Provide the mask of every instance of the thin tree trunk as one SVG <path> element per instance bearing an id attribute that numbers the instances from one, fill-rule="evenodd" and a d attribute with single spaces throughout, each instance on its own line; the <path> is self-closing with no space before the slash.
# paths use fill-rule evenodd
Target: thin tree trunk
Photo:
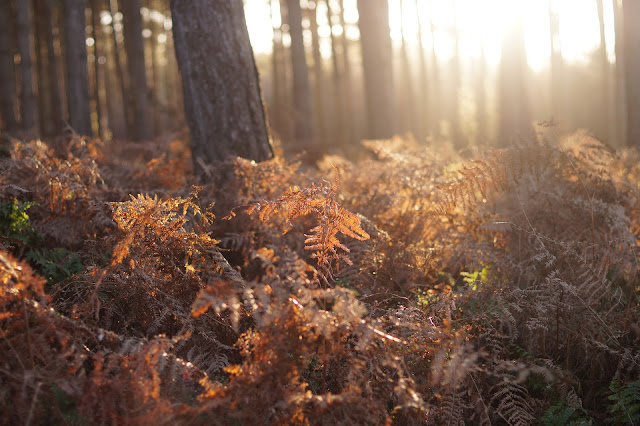
<path id="1" fill-rule="evenodd" d="M 86 7 L 85 0 L 64 0 L 65 40 L 65 51 L 67 79 L 66 84 L 68 113 L 69 111 L 69 124 L 75 131 L 83 135 L 92 135 L 90 112 L 89 79 L 88 77 L 87 56 L 85 28 L 86 24 L 85 11 Z"/>
<path id="2" fill-rule="evenodd" d="M 287 118 L 294 114 L 294 109 L 292 106 L 293 81 L 292 74 L 292 69 L 291 47 L 287 48 L 284 44 L 284 38 L 285 34 L 290 34 L 290 29 L 287 23 L 289 21 L 287 5 L 285 0 L 279 0 L 280 7 L 281 23 L 280 32 L 282 36 L 281 43 L 281 59 L 282 79 L 283 85 L 282 110 L 283 112 L 281 130 L 284 141 L 293 141 L 295 133 L 295 122 Z"/>
<path id="3" fill-rule="evenodd" d="M 103 71 L 103 67 L 99 60 L 102 53 L 102 45 L 100 15 L 100 0 L 91 0 L 92 26 L 92 37 L 94 41 L 93 51 L 94 55 L 93 92 L 93 97 L 95 104 L 97 131 L 98 138 L 104 138 L 104 127 L 102 122 L 103 118 L 102 99 L 100 95 L 100 90 Z"/>
<path id="4" fill-rule="evenodd" d="M 487 92 L 486 87 L 487 69 L 487 65 L 483 40 L 481 40 L 481 55 L 476 61 L 477 67 L 475 72 L 476 78 L 475 84 L 476 100 L 476 118 L 477 122 L 476 145 L 486 143 L 488 136 L 487 125 L 488 121 L 487 106 Z"/>
<path id="5" fill-rule="evenodd" d="M 461 68 L 459 41 L 459 29 L 457 25 L 457 14 L 456 1 L 452 1 L 451 4 L 453 11 L 454 54 L 452 59 L 451 68 L 451 72 L 453 83 L 453 93 L 451 97 L 451 109 L 450 114 L 451 134 L 450 136 L 454 146 L 459 149 L 464 147 L 463 135 L 462 134 L 460 122 L 460 104 L 459 100 L 460 96 L 461 80 Z"/>
<path id="6" fill-rule="evenodd" d="M 269 0 L 271 24 L 272 23 L 273 38 L 271 62 L 272 92 L 272 98 L 271 107 L 269 111 L 269 116 L 271 127 L 276 129 L 278 133 L 281 132 L 281 121 L 283 104 L 282 99 L 282 91 L 280 82 L 283 77 L 281 76 L 280 63 L 280 59 L 282 47 L 282 41 L 281 22 L 279 26 L 275 24 L 274 17 L 274 9 L 275 5 L 273 0 Z"/>
<path id="7" fill-rule="evenodd" d="M 59 56 L 56 52 L 54 36 L 53 13 L 54 11 L 50 2 L 46 0 L 42 0 L 43 16 L 43 21 L 46 26 L 45 34 L 46 38 L 48 73 L 48 85 L 50 92 L 50 106 L 52 113 L 54 131 L 56 135 L 62 134 L 64 127 L 64 109 L 60 84 L 60 72 L 61 64 L 59 60 Z"/>
<path id="8" fill-rule="evenodd" d="M 342 100 L 343 87 L 338 58 L 337 45 L 336 38 L 334 34 L 332 19 L 333 15 L 330 4 L 330 1 L 326 0 L 327 14 L 327 18 L 329 25 L 329 31 L 331 46 L 331 56 L 333 71 L 332 75 L 333 79 L 333 87 L 332 98 L 335 104 L 334 111 L 334 120 L 336 124 L 334 127 L 335 131 L 333 137 L 333 139 L 341 144 L 344 143 L 346 134 L 345 130 L 344 109 L 344 104 Z"/>
<path id="9" fill-rule="evenodd" d="M 392 60 L 392 51 L 390 35 L 388 0 L 358 0 L 359 23 L 362 53 L 368 128 L 367 137 L 379 139 L 392 137 L 396 129 L 395 106 L 393 83 Z"/>
<path id="10" fill-rule="evenodd" d="M 404 131 L 411 131 L 415 136 L 416 132 L 415 117 L 417 108 L 415 99 L 413 83 L 412 82 L 411 63 L 410 63 L 406 37 L 404 29 L 404 25 L 401 25 L 401 44 L 400 51 L 401 55 L 404 95 L 405 101 L 402 106 L 403 111 L 401 111 L 404 118 L 401 127 Z M 402 19 L 404 20 L 405 2 L 404 0 L 400 0 L 400 14 Z"/>
<path id="11" fill-rule="evenodd" d="M 310 14 L 310 27 L 312 38 L 312 48 L 314 68 L 314 99 L 316 129 L 316 134 L 318 141 L 325 142 L 327 138 L 326 132 L 325 121 L 324 89 L 325 83 L 324 79 L 323 64 L 320 48 L 317 18 L 317 4 Z"/>
<path id="12" fill-rule="evenodd" d="M 145 50 L 148 54 L 151 72 L 150 99 L 152 100 L 150 108 L 153 119 L 152 134 L 155 137 L 161 133 L 162 122 L 161 120 L 159 107 L 160 105 L 160 73 L 161 75 L 159 52 L 157 34 L 157 25 L 152 19 L 148 19 L 147 28 L 150 32 L 150 36 L 148 39 L 147 47 Z"/>
<path id="13" fill-rule="evenodd" d="M 115 16 L 118 10 L 116 0 L 108 0 L 110 9 L 112 34 L 113 50 L 115 65 L 115 69 L 120 87 L 123 113 L 125 120 L 125 133 L 123 138 L 132 137 L 133 133 L 132 128 L 132 122 L 130 112 L 130 110 L 127 99 L 127 83 L 125 80 L 125 75 L 122 68 L 122 62 L 120 54 L 120 47 L 118 41 L 118 34 L 116 30 L 115 20 Z"/>
<path id="14" fill-rule="evenodd" d="M 347 28 L 344 11 L 344 0 L 339 0 L 340 14 L 340 24 L 343 30 L 341 35 L 343 75 L 343 88 L 345 112 L 345 124 L 346 137 L 348 138 L 349 142 L 354 143 L 356 139 L 355 133 L 354 110 L 354 105 L 352 97 L 351 68 L 351 63 L 349 55 L 349 50 L 350 44 L 347 35 Z"/>
<path id="15" fill-rule="evenodd" d="M 419 71 L 418 108 L 418 125 L 417 132 L 418 140 L 423 141 L 428 133 L 428 125 L 430 113 L 429 109 L 428 76 L 426 58 L 423 41 L 423 33 L 421 12 L 419 2 L 419 0 L 415 0 L 416 13 L 417 19 L 418 54 L 419 62 Z"/>
<path id="16" fill-rule="evenodd" d="M 505 146 L 511 140 L 519 136 L 527 136 L 531 130 L 529 110 L 525 87 L 526 59 L 524 45 L 524 36 L 522 26 L 523 16 L 518 16 L 508 27 L 503 35 L 502 46 L 502 57 L 500 65 L 500 92 L 499 96 L 500 102 L 500 136 L 499 145 Z"/>
<path id="17" fill-rule="evenodd" d="M 609 88 L 610 79 L 609 76 L 609 62 L 607 57 L 605 31 L 605 26 L 603 0 L 597 0 L 597 6 L 599 22 L 600 42 L 598 53 L 601 69 L 602 103 L 605 107 L 607 114 L 603 116 L 602 121 L 603 119 L 602 135 L 607 138 L 609 143 L 611 143 L 616 139 L 614 122 L 615 118 Z"/>
<path id="18" fill-rule="evenodd" d="M 124 43 L 127 56 L 127 63 L 129 75 L 129 86 L 128 97 L 130 106 L 133 111 L 133 138 L 136 140 L 146 140 L 151 139 L 151 128 L 150 117 L 148 102 L 148 90 L 144 50 L 144 44 L 142 33 L 141 0 L 125 0 L 120 4 L 123 15 L 123 29 Z"/>
<path id="19" fill-rule="evenodd" d="M 119 84 L 120 82 L 117 78 L 118 73 L 115 64 L 115 55 L 113 43 L 108 41 L 114 39 L 105 33 L 104 41 L 105 55 L 107 59 L 105 66 L 106 72 L 104 73 L 105 95 L 106 102 L 110 136 L 111 139 L 125 140 L 127 136 L 126 125 L 126 117 L 122 106 L 124 102 L 121 97 L 122 92 Z M 110 26 L 103 28 L 103 32 L 106 33 L 114 29 Z"/>
<path id="20" fill-rule="evenodd" d="M 171 7 L 176 53 L 183 84 L 186 117 L 189 125 L 195 174 L 200 179 L 204 179 L 209 165 L 238 156 L 259 161 L 270 159 L 272 155 L 262 102 L 258 76 L 246 26 L 242 0 L 212 2 L 208 0 L 171 0 Z"/>
<path id="21" fill-rule="evenodd" d="M 35 17 L 35 29 L 34 33 L 36 74 L 39 130 L 41 136 L 47 136 L 53 131 L 52 112 L 50 109 L 50 92 L 47 86 L 47 56 L 46 35 L 44 34 L 46 30 L 46 26 L 42 19 L 43 12 L 43 8 L 41 0 L 34 0 L 33 2 Z"/>
<path id="22" fill-rule="evenodd" d="M 430 20 L 430 32 L 432 41 L 431 54 L 431 72 L 430 87 L 433 87 L 432 96 L 427 99 L 429 110 L 431 113 L 428 118 L 429 128 L 435 138 L 441 137 L 440 122 L 441 117 L 439 113 L 438 103 L 442 98 L 439 63 L 436 50 L 436 28 L 433 18 L 434 14 L 433 5 L 434 0 L 430 0 L 429 4 L 430 8 L 429 12 Z"/>
<path id="23" fill-rule="evenodd" d="M 11 4 L 11 0 L 0 0 L 0 27 L 3 29 L 0 33 L 0 117 L 2 120 L 2 127 L 9 132 L 15 132 L 18 128 L 15 107 L 16 86 L 14 62 L 14 52 L 12 40 L 11 21 L 12 11 Z"/>
<path id="24" fill-rule="evenodd" d="M 551 108 L 552 116 L 558 118 L 564 118 L 564 110 L 565 112 L 564 103 L 564 65 L 561 50 L 559 34 L 559 15 L 553 11 L 551 4 L 551 0 L 549 0 L 548 5 L 549 10 L 551 62 L 550 76 L 551 84 Z"/>
<path id="25" fill-rule="evenodd" d="M 624 43 L 626 79 L 627 107 L 627 146 L 640 147 L 640 57 L 637 52 L 640 52 L 640 28 L 637 26 L 640 21 L 640 3 L 636 1 L 626 1 L 623 3 L 624 31 Z"/>
<path id="26" fill-rule="evenodd" d="M 312 116 L 311 97 L 307 66 L 302 33 L 300 0 L 287 0 L 288 18 L 291 40 L 291 51 L 293 75 L 293 98 L 295 129 L 295 137 L 297 141 L 307 145 L 312 141 L 313 136 L 311 120 Z"/>
<path id="27" fill-rule="evenodd" d="M 627 118 L 625 113 L 626 109 L 626 91 L 625 72 L 624 41 L 624 28 L 621 8 L 619 0 L 612 0 L 614 18 L 615 36 L 615 54 L 616 58 L 615 67 L 615 89 L 616 97 L 615 101 L 616 105 L 616 122 L 619 135 L 619 140 L 624 144 L 627 140 Z"/>
<path id="28" fill-rule="evenodd" d="M 30 2 L 26 0 L 16 1 L 16 10 L 17 38 L 18 52 L 20 56 L 20 69 L 21 81 L 20 98 L 21 126 L 22 130 L 30 134 L 36 129 L 36 100 L 34 95 L 33 82 L 33 66 L 31 40 L 32 26 L 30 12 Z M 32 134 L 29 136 L 36 136 Z"/>

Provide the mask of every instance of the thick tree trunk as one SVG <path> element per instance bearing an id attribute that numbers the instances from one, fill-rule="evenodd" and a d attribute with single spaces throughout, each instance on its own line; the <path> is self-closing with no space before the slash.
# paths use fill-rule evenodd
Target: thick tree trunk
<path id="1" fill-rule="evenodd" d="M 85 28 L 86 24 L 85 15 L 86 4 L 84 0 L 64 0 L 64 26 L 65 52 L 67 79 L 66 83 L 67 103 L 69 115 L 69 124 L 78 133 L 84 135 L 92 135 L 92 129 L 90 115 L 90 101 L 86 41 Z"/>
<path id="2" fill-rule="evenodd" d="M 33 68 L 31 40 L 32 27 L 30 13 L 30 2 L 26 0 L 16 2 L 17 43 L 18 47 L 18 52 L 21 58 L 20 67 L 21 84 L 20 97 L 21 125 L 22 130 L 30 133 L 35 130 L 36 122 L 36 100 L 34 95 L 33 80 Z"/>
<path id="3" fill-rule="evenodd" d="M 17 124 L 15 106 L 16 87 L 14 61 L 14 52 L 12 40 L 11 22 L 12 10 L 10 0 L 0 0 L 0 30 L 0 117 L 2 120 L 2 126 L 5 131 L 13 132 L 17 130 Z"/>
<path id="4" fill-rule="evenodd" d="M 640 2 L 634 1 L 626 1 L 623 3 L 624 35 L 624 44 L 626 79 L 627 107 L 627 146 L 633 146 L 640 147 L 640 57 L 637 52 L 640 52 L 640 27 L 637 26 L 640 21 Z"/>
<path id="5" fill-rule="evenodd" d="M 151 116 L 149 112 L 148 99 L 148 89 L 146 73 L 144 50 L 144 44 L 142 33 L 141 0 L 126 0 L 119 3 L 123 16 L 123 32 L 125 48 L 127 56 L 127 63 L 129 75 L 129 89 L 128 94 L 133 113 L 133 123 L 132 128 L 135 133 L 131 136 L 136 140 L 147 140 L 151 138 Z"/>
<path id="6" fill-rule="evenodd" d="M 258 161 L 268 160 L 272 155 L 262 102 L 258 76 L 250 43 L 241 0 L 212 1 L 208 0 L 171 0 L 171 8 L 176 54 L 182 79 L 185 111 L 190 131 L 194 169 L 197 177 L 204 178 L 204 165 L 218 162 L 237 156 Z"/>
<path id="7" fill-rule="evenodd" d="M 388 0 L 358 0 L 359 24 L 361 41 L 368 125 L 368 131 L 365 137 L 374 138 L 389 138 L 395 133 L 396 126 L 392 68 L 392 50 L 390 37 Z"/>
<path id="8" fill-rule="evenodd" d="M 305 52 L 302 33 L 300 0 L 287 0 L 288 18 L 291 40 L 291 54 L 293 74 L 293 95 L 295 130 L 295 135 L 296 141 L 305 144 L 310 143 L 313 137 L 312 130 L 312 118 L 311 95 Z"/>

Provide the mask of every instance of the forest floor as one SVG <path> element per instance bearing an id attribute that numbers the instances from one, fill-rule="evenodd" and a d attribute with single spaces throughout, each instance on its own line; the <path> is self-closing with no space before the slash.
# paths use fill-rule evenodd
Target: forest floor
<path id="1" fill-rule="evenodd" d="M 447 147 L 435 149 L 404 138 L 364 142 L 357 160 L 328 155 L 313 168 L 279 158 L 259 164 L 239 158 L 210 169 L 207 184 L 194 187 L 189 152 L 184 140 L 168 138 L 150 144 L 110 143 L 76 137 L 52 141 L 15 142 L 0 169 L 0 412 L 6 424 L 513 424 L 640 424 L 640 283 L 638 272 L 640 154 L 632 150 L 614 152 L 582 131 L 562 139 L 539 137 L 463 160 Z"/>

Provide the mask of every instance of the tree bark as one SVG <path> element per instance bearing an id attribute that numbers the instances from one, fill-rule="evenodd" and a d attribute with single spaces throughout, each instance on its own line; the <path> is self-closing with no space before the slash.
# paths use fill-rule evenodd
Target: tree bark
<path id="1" fill-rule="evenodd" d="M 21 128 L 27 132 L 32 132 L 36 126 L 36 100 L 34 94 L 33 68 L 31 40 L 32 27 L 30 13 L 30 2 L 26 0 L 16 2 L 17 44 L 20 57 L 20 67 L 21 85 L 20 94 Z"/>
<path id="2" fill-rule="evenodd" d="M 18 128 L 16 116 L 15 105 L 16 87 L 14 61 L 14 52 L 12 40 L 11 22 L 12 10 L 10 0 L 0 0 L 0 28 L 3 28 L 0 32 L 0 117 L 2 120 L 2 127 L 9 132 L 14 132 Z"/>
<path id="3" fill-rule="evenodd" d="M 133 115 L 133 121 L 132 125 L 133 133 L 132 137 L 136 140 L 146 140 L 151 139 L 151 116 L 149 112 L 148 91 L 144 51 L 144 44 L 142 33 L 141 0 L 125 0 L 120 3 L 120 7 L 123 14 L 123 32 L 125 49 L 127 57 L 127 64 L 129 76 L 129 86 L 128 95 Z"/>
<path id="4" fill-rule="evenodd" d="M 90 101 L 85 26 L 85 11 L 86 7 L 85 0 L 64 0 L 64 37 L 67 80 L 66 82 L 67 104 L 69 116 L 69 124 L 78 133 L 84 135 L 92 135 L 92 129 L 90 115 Z"/>
<path id="5" fill-rule="evenodd" d="M 307 145 L 312 141 L 313 134 L 312 129 L 312 117 L 311 94 L 303 38 L 301 21 L 302 21 L 300 4 L 300 0 L 287 0 L 288 18 L 291 40 L 291 54 L 293 74 L 293 95 L 295 130 L 295 137 L 297 141 Z"/>
<path id="6" fill-rule="evenodd" d="M 205 178 L 205 165 L 220 162 L 232 157 L 239 156 L 257 161 L 268 160 L 272 155 L 262 102 L 258 76 L 244 16 L 243 4 L 241 0 L 212 1 L 208 0 L 171 0 L 171 11 L 173 19 L 173 30 L 176 53 L 183 86 L 185 114 L 190 131 L 195 175 L 201 179 Z"/>
<path id="7" fill-rule="evenodd" d="M 367 137 L 379 139 L 392 137 L 396 129 L 392 66 L 392 51 L 390 35 L 389 20 L 388 0 L 358 0 L 359 23 L 361 42 L 368 127 Z"/>
<path id="8" fill-rule="evenodd" d="M 625 69 L 626 73 L 627 113 L 627 146 L 640 146 L 640 57 L 638 53 L 640 50 L 640 28 L 637 24 L 640 20 L 640 3 L 636 1 L 626 1 L 623 3 L 624 37 Z"/>

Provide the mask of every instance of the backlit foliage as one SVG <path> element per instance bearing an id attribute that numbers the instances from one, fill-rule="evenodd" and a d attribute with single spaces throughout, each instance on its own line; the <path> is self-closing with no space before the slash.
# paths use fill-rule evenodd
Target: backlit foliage
<path id="1" fill-rule="evenodd" d="M 0 225 L 4 233 L 0 245 L 0 410 L 6 423 L 115 424 L 552 424 L 560 418 L 570 423 L 637 420 L 640 365 L 640 320 L 637 254 L 640 229 L 638 153 L 615 153 L 582 131 L 560 141 L 547 129 L 546 133 L 466 160 L 444 147 L 434 151 L 411 140 L 367 141 L 357 160 L 328 156 L 312 170 L 279 158 L 259 164 L 237 158 L 210 169 L 210 182 L 198 187 L 191 186 L 190 158 L 181 142 L 168 140 L 157 145 L 115 146 L 76 137 L 69 142 L 14 142 L 11 157 L 0 164 Z"/>

